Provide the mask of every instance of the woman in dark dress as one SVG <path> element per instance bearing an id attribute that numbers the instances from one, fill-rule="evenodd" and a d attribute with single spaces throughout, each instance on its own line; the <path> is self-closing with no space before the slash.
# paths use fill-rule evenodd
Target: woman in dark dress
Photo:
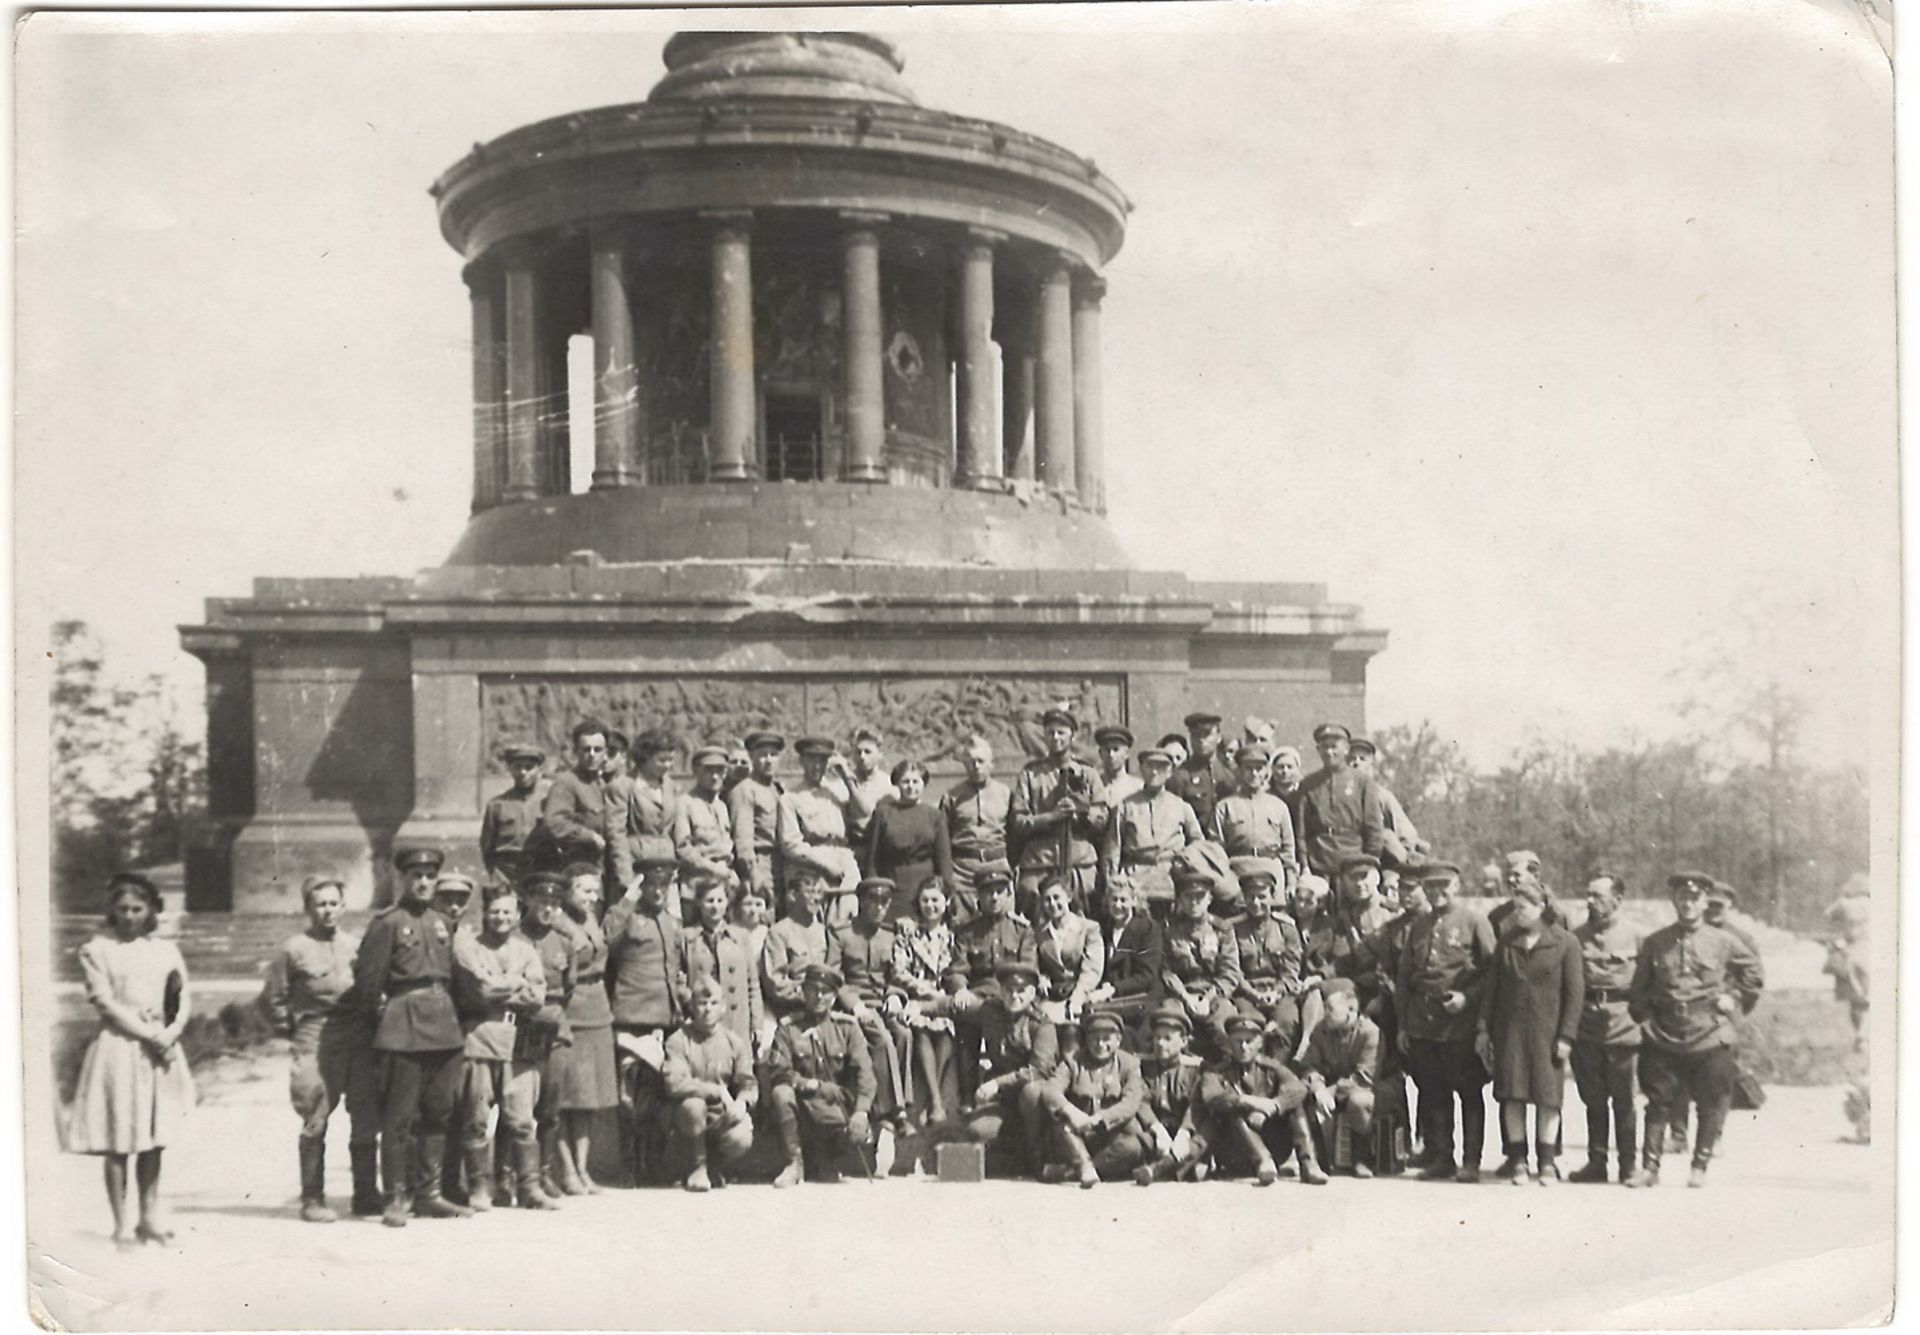
<path id="1" fill-rule="evenodd" d="M 868 862 L 873 876 L 891 879 L 897 888 L 888 913 L 888 921 L 914 917 L 916 893 L 929 876 L 938 875 L 951 894 L 952 870 L 947 823 L 938 808 L 921 800 L 927 784 L 927 770 L 916 761 L 906 760 L 895 766 L 890 777 L 899 796 L 884 800 L 876 807 L 871 824 Z"/>
<path id="2" fill-rule="evenodd" d="M 1513 908 L 1495 952 L 1482 995 L 1476 1048 L 1492 1075 L 1495 1099 L 1499 1102 L 1506 1159 L 1498 1175 L 1520 1186 L 1530 1179 L 1526 1149 L 1527 1109 L 1533 1107 L 1539 1183 L 1552 1186 L 1560 1177 L 1555 1160 L 1559 1136 L 1563 1087 L 1584 1001 L 1584 967 L 1578 940 L 1565 928 L 1545 920 L 1546 894 L 1537 883 L 1525 883 L 1514 890 Z"/>

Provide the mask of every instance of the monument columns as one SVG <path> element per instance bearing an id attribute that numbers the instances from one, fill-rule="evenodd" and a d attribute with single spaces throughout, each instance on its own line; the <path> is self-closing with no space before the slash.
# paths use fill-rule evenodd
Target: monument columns
<path id="1" fill-rule="evenodd" d="M 471 301 L 474 447 L 472 490 L 472 510 L 477 513 L 500 503 L 507 473 L 507 428 L 504 404 L 506 362 L 505 317 L 501 278 L 497 269 L 486 265 L 474 265 L 465 274 Z"/>
<path id="2" fill-rule="evenodd" d="M 842 233 L 843 269 L 842 281 L 843 377 L 847 425 L 846 479 L 853 482 L 885 482 L 886 476 L 884 463 L 886 432 L 884 393 L 883 322 L 880 282 L 880 241 L 874 225 L 888 220 L 885 214 L 847 212 L 841 215 L 848 228 Z"/>
<path id="3" fill-rule="evenodd" d="M 716 227 L 711 239 L 710 424 L 707 461 L 709 481 L 741 481 L 751 479 L 757 432 L 757 411 L 754 356 L 749 212 L 706 214 Z"/>
<path id="4" fill-rule="evenodd" d="M 994 244 L 1006 239 L 1003 234 L 971 227 L 961 255 L 960 290 L 960 341 L 957 372 L 958 410 L 956 486 L 992 487 L 1001 472 L 995 454 L 994 414 L 996 410 L 990 344 L 994 313 Z"/>
<path id="5" fill-rule="evenodd" d="M 1064 261 L 1055 260 L 1042 276 L 1039 293 L 1038 346 L 1035 372 L 1036 396 L 1037 477 L 1046 489 L 1070 501 L 1075 498 L 1074 400 L 1071 295 L 1071 277 Z"/>
<path id="6" fill-rule="evenodd" d="M 591 311 L 595 374 L 595 461 L 591 488 L 601 490 L 635 485 L 639 480 L 638 446 L 639 406 L 634 330 L 623 236 L 616 234 L 595 240 L 591 262 Z"/>
<path id="7" fill-rule="evenodd" d="M 531 257 L 516 254 L 507 259 L 504 275 L 506 353 L 505 400 L 507 451 L 507 482 L 502 498 L 507 501 L 535 500 L 541 493 L 539 412 L 540 408 L 539 285 Z"/>
<path id="8" fill-rule="evenodd" d="M 1104 513 L 1103 475 L 1104 437 L 1100 332 L 1101 302 L 1107 289 L 1104 280 L 1090 273 L 1081 275 L 1073 287 L 1072 322 L 1074 455 L 1077 490 L 1083 506 Z"/>

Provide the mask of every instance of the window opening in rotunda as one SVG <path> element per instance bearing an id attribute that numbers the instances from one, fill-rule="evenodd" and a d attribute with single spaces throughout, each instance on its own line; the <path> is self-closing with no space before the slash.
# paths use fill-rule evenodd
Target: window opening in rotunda
<path id="1" fill-rule="evenodd" d="M 767 481 L 809 482 L 823 479 L 822 448 L 823 436 L 822 403 L 818 394 L 782 393 L 769 391 L 765 399 L 764 476 Z"/>
<path id="2" fill-rule="evenodd" d="M 595 466 L 595 438 L 596 422 L 594 349 L 591 335 L 582 333 L 570 336 L 567 346 L 567 454 L 570 464 L 570 491 L 577 494 L 590 490 Z"/>

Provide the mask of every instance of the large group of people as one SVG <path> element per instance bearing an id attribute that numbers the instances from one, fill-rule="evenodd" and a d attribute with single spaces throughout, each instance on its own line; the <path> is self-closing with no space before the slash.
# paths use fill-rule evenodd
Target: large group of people
<path id="1" fill-rule="evenodd" d="M 987 738 L 967 739 L 964 776 L 935 800 L 919 761 L 885 766 L 882 737 L 798 738 L 799 783 L 775 777 L 786 739 L 768 731 L 690 752 L 691 788 L 675 791 L 679 744 L 660 731 L 629 739 L 593 718 L 576 724 L 564 768 L 530 745 L 502 753 L 512 786 L 487 803 L 476 859 L 428 846 L 396 850 L 397 900 L 357 939 L 340 925 L 344 882 L 317 874 L 301 890 L 308 924 L 274 960 L 263 1003 L 292 1044 L 303 1218 L 326 1223 L 325 1131 L 341 1102 L 351 1123 L 352 1211 L 395 1226 L 511 1205 L 542 1211 L 599 1188 L 595 1164 L 615 1159 L 627 1180 L 707 1191 L 759 1175 L 781 1188 L 857 1174 L 988 1170 L 1091 1186 L 1229 1177 L 1323 1185 L 1331 1174 L 1479 1181 L 1491 1084 L 1506 1182 L 1557 1184 L 1562 1090 L 1570 1072 L 1588 1115 L 1587 1160 L 1567 1180 L 1655 1186 L 1670 1141 L 1695 1109 L 1689 1185 L 1703 1185 L 1736 1087 L 1735 1020 L 1759 999 L 1763 971 L 1752 941 L 1726 918 L 1732 888 L 1692 869 L 1668 878 L 1674 922 L 1643 938 L 1618 912 L 1628 887 L 1604 871 L 1586 882 L 1584 920 L 1570 929 L 1533 852 L 1515 851 L 1475 872 L 1492 912 L 1467 904 L 1460 866 L 1436 854 L 1374 769 L 1378 748 L 1335 722 L 1314 729 L 1315 773 L 1258 718 L 1232 739 L 1206 711 L 1149 747 L 1118 725 L 1093 729 L 1093 760 L 1076 754 L 1081 722 L 1059 707 L 1044 714 L 1045 752 L 1001 779 Z M 145 1212 L 167 1121 L 181 1106 L 184 964 L 151 933 L 159 898 L 131 874 L 109 887 L 110 934 L 81 952 L 102 1028 L 75 1101 L 69 1147 L 108 1155 L 108 1193 L 122 1218 L 127 1155 L 137 1156 Z M 619 1125 L 619 1145 L 595 1147 L 594 1128 Z"/>

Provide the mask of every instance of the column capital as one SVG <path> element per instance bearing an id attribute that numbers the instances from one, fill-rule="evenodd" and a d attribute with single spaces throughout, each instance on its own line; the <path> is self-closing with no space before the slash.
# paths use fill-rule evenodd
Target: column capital
<path id="1" fill-rule="evenodd" d="M 701 210 L 698 215 L 701 220 L 709 224 L 714 232 L 720 233 L 749 231 L 753 224 L 755 215 L 752 209 L 721 209 L 719 210 Z"/>
<path id="2" fill-rule="evenodd" d="M 882 211 L 844 209 L 836 211 L 836 215 L 848 228 L 851 233 L 890 223 L 895 219 L 893 214 Z"/>
<path id="3" fill-rule="evenodd" d="M 995 229 L 972 225 L 965 227 L 965 235 L 969 244 L 974 245 L 1001 246 L 1011 239 L 1008 233 Z"/>
<path id="4" fill-rule="evenodd" d="M 1098 306 L 1108 291 L 1107 281 L 1101 276 L 1090 271 L 1081 271 L 1075 275 L 1073 295 L 1076 306 Z"/>
<path id="5" fill-rule="evenodd" d="M 489 255 L 472 261 L 462 267 L 461 276 L 463 282 L 471 292 L 492 291 L 496 289 L 501 275 L 500 267 L 493 256 Z"/>

